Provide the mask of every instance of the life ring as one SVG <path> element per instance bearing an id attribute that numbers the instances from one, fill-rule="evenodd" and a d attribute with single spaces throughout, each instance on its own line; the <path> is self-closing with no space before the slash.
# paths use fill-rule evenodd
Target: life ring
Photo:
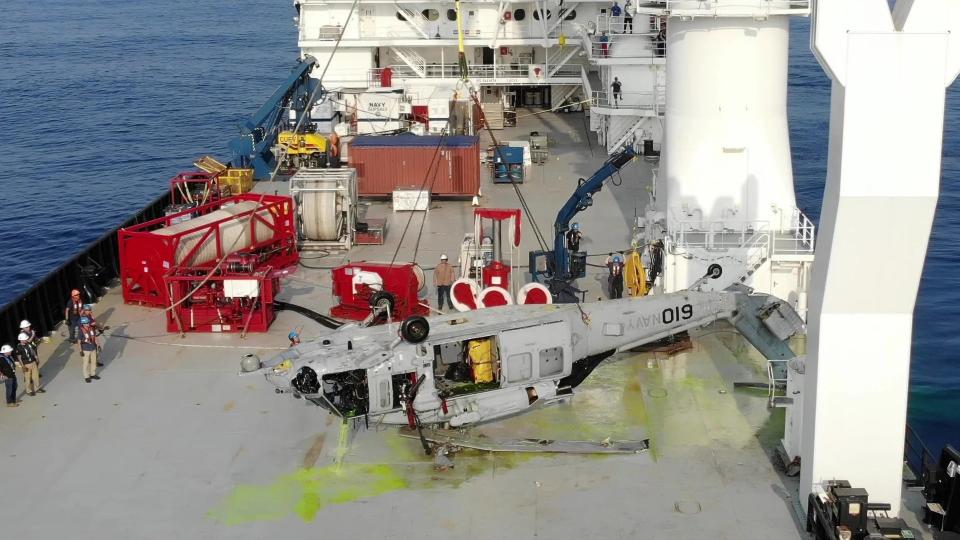
<path id="1" fill-rule="evenodd" d="M 456 310 L 460 312 L 464 312 L 474 310 L 478 308 L 477 301 L 477 297 L 480 291 L 480 287 L 474 280 L 467 278 L 459 278 L 451 285 L 450 296 L 451 303 Z"/>
<path id="2" fill-rule="evenodd" d="M 505 13 L 504 11 L 503 18 L 504 20 L 509 21 L 512 19 L 512 12 L 510 11 L 506 11 Z"/>
<path id="3" fill-rule="evenodd" d="M 517 304 L 523 305 L 546 304 L 552 304 L 553 300 L 552 296 L 548 288 L 540 283 L 532 282 L 525 285 L 519 289 L 517 297 Z"/>
<path id="4" fill-rule="evenodd" d="M 485 308 L 499 307 L 514 304 L 513 299 L 509 291 L 501 287 L 495 286 L 491 286 L 482 290 L 477 299 L 478 307 Z"/>

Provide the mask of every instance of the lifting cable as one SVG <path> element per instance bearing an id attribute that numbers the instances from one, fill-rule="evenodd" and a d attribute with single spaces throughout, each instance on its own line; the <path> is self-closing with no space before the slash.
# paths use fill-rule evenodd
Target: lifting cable
<path id="1" fill-rule="evenodd" d="M 470 96 L 479 111 L 482 122 L 488 133 L 494 145 L 494 151 L 501 161 L 506 165 L 501 152 L 500 146 L 487 121 L 475 89 L 470 82 L 464 47 L 464 36 L 462 26 L 462 19 L 460 11 L 461 1 L 457 0 L 455 4 L 457 19 L 458 47 L 458 62 L 461 74 L 461 80 L 467 88 Z M 522 209 L 531 225 L 541 250 L 548 251 L 549 249 L 544 237 L 529 206 L 526 201 L 519 186 L 507 169 L 507 176 L 516 193 Z M 496 157 L 493 165 L 493 175 L 496 175 Z"/>
<path id="2" fill-rule="evenodd" d="M 449 126 L 449 118 L 446 126 L 442 131 L 430 163 L 427 168 L 426 172 L 415 202 L 414 207 L 418 205 L 428 182 L 431 176 L 431 172 L 434 171 L 434 164 L 439 165 L 439 154 L 447 135 Z M 389 264 L 390 267 L 394 266 L 396 260 L 403 243 L 403 241 L 411 223 L 415 212 L 411 211 L 408 218 Z M 424 212 L 423 218 L 417 240 L 417 247 L 419 247 L 420 235 L 422 235 L 423 225 L 427 217 L 427 212 Z M 415 262 L 415 258 L 410 262 Z"/>

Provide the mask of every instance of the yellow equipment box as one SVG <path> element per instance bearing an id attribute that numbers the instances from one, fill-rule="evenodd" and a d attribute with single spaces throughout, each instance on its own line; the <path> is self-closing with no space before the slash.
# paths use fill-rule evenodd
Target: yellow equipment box
<path id="1" fill-rule="evenodd" d="M 218 180 L 221 190 L 226 196 L 246 193 L 252 190 L 253 186 L 253 169 L 243 168 L 231 168 L 221 163 L 211 156 L 204 156 L 193 163 L 198 168 L 206 172 L 218 175 Z"/>
<path id="2" fill-rule="evenodd" d="M 327 139 L 322 135 L 315 133 L 296 133 L 289 131 L 283 131 L 278 134 L 277 144 L 286 149 L 287 153 L 291 155 L 310 155 L 320 153 L 325 153 L 327 148 Z"/>

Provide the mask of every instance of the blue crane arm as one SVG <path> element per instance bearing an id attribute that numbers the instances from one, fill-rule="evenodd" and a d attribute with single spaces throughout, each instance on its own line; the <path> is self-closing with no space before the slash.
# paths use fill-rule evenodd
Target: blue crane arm
<path id="1" fill-rule="evenodd" d="M 288 104 L 302 112 L 310 109 L 314 103 L 309 101 L 318 82 L 309 76 L 310 71 L 317 61 L 314 57 L 307 55 L 295 66 L 291 73 L 269 98 L 261 106 L 257 111 L 247 118 L 241 127 L 241 134 L 230 141 L 229 147 L 234 157 L 234 165 L 244 167 L 253 167 L 255 175 L 258 179 L 267 178 L 273 171 L 274 159 L 270 150 L 275 143 L 279 124 L 282 120 L 281 115 L 284 106 Z M 293 103 L 299 97 L 301 102 Z"/>
<path id="2" fill-rule="evenodd" d="M 558 212 L 555 222 L 554 261 L 554 278 L 564 279 L 569 278 L 569 263 L 570 255 L 566 247 L 565 236 L 569 228 L 570 222 L 575 215 L 592 205 L 592 195 L 601 190 L 605 182 L 638 154 L 629 146 L 620 152 L 612 156 L 588 179 L 581 184 Z"/>

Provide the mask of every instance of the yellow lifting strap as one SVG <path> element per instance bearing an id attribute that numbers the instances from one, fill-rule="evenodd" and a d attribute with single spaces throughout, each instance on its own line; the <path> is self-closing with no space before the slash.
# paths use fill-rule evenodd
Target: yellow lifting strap
<path id="1" fill-rule="evenodd" d="M 648 292 L 645 269 L 642 264 L 640 254 L 636 249 L 625 253 L 625 262 L 624 271 L 625 283 L 628 289 L 630 296 L 645 296 Z"/>

